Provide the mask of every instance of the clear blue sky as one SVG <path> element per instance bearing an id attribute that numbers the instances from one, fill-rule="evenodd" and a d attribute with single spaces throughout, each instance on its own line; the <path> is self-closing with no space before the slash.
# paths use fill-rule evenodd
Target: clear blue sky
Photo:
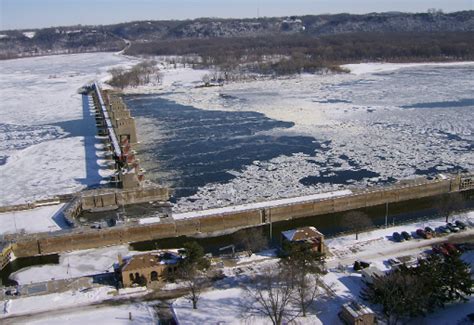
<path id="1" fill-rule="evenodd" d="M 0 30 L 13 29 L 23 29 L 82 24 L 107 24 L 137 20 L 184 19 L 202 17 L 257 17 L 257 10 L 261 16 L 282 16 L 308 14 L 337 13 L 345 12 L 354 13 L 382 12 L 386 11 L 425 12 L 430 8 L 436 8 L 448 12 L 463 10 L 473 10 L 474 0 L 289 0 L 285 1 L 281 0 L 170 0 L 0 0 Z"/>

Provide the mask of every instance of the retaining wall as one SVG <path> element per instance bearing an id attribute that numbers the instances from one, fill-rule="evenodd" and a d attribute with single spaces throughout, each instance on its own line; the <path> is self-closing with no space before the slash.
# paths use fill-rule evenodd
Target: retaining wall
<path id="1" fill-rule="evenodd" d="M 141 225 L 132 225 L 98 230 L 86 229 L 82 231 L 58 235 L 45 235 L 40 238 L 23 238 L 12 247 L 16 256 L 21 257 L 42 254 L 60 253 L 66 251 L 93 248 L 97 247 L 181 236 L 204 235 L 214 233 L 224 232 L 262 225 L 267 223 L 344 211 L 383 204 L 415 199 L 449 193 L 453 188 L 452 179 L 429 181 L 404 187 L 399 185 L 370 191 L 363 191 L 346 196 L 330 198 L 318 201 L 294 203 L 290 205 L 280 206 L 214 215 L 189 219 L 177 220 L 173 222 Z"/>

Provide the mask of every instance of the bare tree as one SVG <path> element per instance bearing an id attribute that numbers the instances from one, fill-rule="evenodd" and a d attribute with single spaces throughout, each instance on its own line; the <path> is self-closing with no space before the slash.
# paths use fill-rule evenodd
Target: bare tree
<path id="1" fill-rule="evenodd" d="M 274 325 L 280 325 L 284 322 L 290 322 L 300 315 L 300 310 L 292 304 L 294 298 L 295 290 L 291 280 L 289 280 L 286 273 L 273 268 L 269 268 L 260 275 L 254 276 L 248 285 L 243 286 L 243 317 L 251 317 L 256 315 L 266 317 L 270 319 Z"/>
<path id="2" fill-rule="evenodd" d="M 268 248 L 268 241 L 264 234 L 263 235 L 262 229 L 256 228 L 250 228 L 252 229 L 247 229 L 236 232 L 233 236 L 234 241 L 236 244 L 238 249 L 242 249 L 248 251 L 250 255 L 254 252 L 257 252 Z"/>
<path id="3" fill-rule="evenodd" d="M 317 275 L 313 274 L 307 274 L 303 271 L 301 269 L 297 269 L 293 274 L 292 280 L 294 289 L 293 302 L 299 306 L 302 316 L 306 318 L 307 311 L 310 306 L 315 300 L 319 293 L 318 286 L 319 279 Z"/>
<path id="4" fill-rule="evenodd" d="M 197 306 L 201 293 L 207 282 L 207 278 L 196 268 L 194 264 L 183 264 L 178 271 L 178 275 L 182 280 L 185 286 L 188 291 L 188 293 L 185 297 L 191 301 L 193 306 L 193 309 L 197 309 Z"/>
<path id="5" fill-rule="evenodd" d="M 342 225 L 346 227 L 348 227 L 352 230 L 355 231 L 356 236 L 356 240 L 358 240 L 358 235 L 360 231 L 369 227 L 373 224 L 371 220 L 366 213 L 365 213 L 361 211 L 350 211 L 346 213 L 345 213 L 342 218 Z"/>
<path id="6" fill-rule="evenodd" d="M 290 281 L 295 290 L 293 300 L 295 304 L 299 306 L 303 317 L 305 317 L 309 306 L 313 303 L 319 293 L 318 288 L 318 284 L 319 280 L 317 274 L 319 273 L 323 273 L 324 267 L 324 255 L 318 252 L 313 251 L 311 244 L 305 243 L 290 243 L 286 248 L 287 255 L 281 261 L 282 268 Z"/>
<path id="7" fill-rule="evenodd" d="M 435 204 L 435 207 L 439 215 L 444 216 L 447 223 L 450 217 L 458 210 L 464 208 L 466 202 L 461 193 L 454 193 L 452 194 L 445 194 L 442 198 L 437 200 Z"/>

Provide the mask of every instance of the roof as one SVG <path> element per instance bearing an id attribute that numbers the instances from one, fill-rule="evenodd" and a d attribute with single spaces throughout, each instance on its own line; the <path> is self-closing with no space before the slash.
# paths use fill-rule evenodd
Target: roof
<path id="1" fill-rule="evenodd" d="M 318 239 L 323 237 L 323 234 L 316 229 L 315 227 L 310 226 L 308 227 L 304 227 L 290 230 L 282 232 L 282 234 L 287 240 L 292 241 L 300 241 L 304 240 L 317 238 Z"/>
<path id="2" fill-rule="evenodd" d="M 385 276 L 385 273 L 376 267 L 367 267 L 369 268 L 362 269 L 361 272 L 362 275 L 368 277 L 373 277 L 374 275 L 381 276 Z"/>
<path id="3" fill-rule="evenodd" d="M 352 317 L 356 318 L 365 315 L 370 314 L 374 314 L 374 313 L 370 308 L 355 301 L 350 301 L 352 302 L 345 303 L 343 306 L 344 309 L 351 314 Z"/>
<path id="4" fill-rule="evenodd" d="M 156 251 L 148 253 L 137 255 L 127 258 L 124 264 L 121 268 L 122 271 L 142 269 L 159 265 L 164 265 L 177 264 L 182 258 L 179 254 L 169 251 Z"/>

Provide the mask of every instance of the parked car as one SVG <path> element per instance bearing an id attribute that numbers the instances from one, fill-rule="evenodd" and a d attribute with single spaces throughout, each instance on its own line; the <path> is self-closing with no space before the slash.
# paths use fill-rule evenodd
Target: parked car
<path id="1" fill-rule="evenodd" d="M 464 222 L 457 220 L 455 221 L 455 225 L 461 229 L 462 230 L 466 229 L 467 227 L 467 226 Z"/>
<path id="2" fill-rule="evenodd" d="M 408 232 L 404 231 L 402 233 L 401 231 L 401 236 L 406 240 L 410 240 L 412 237 Z"/>
<path id="3" fill-rule="evenodd" d="M 396 232 L 395 231 L 392 235 L 393 240 L 397 242 L 403 242 L 405 240 L 400 233 Z"/>
<path id="4" fill-rule="evenodd" d="M 424 228 L 424 231 L 427 233 L 429 233 L 434 236 L 435 232 L 431 227 L 428 226 Z"/>
<path id="5" fill-rule="evenodd" d="M 417 229 L 416 231 L 416 235 L 421 238 L 428 239 L 428 236 L 426 232 L 422 229 Z"/>
<path id="6" fill-rule="evenodd" d="M 452 232 L 459 232 L 460 230 L 459 228 L 452 223 L 448 222 L 446 225 L 447 228 Z"/>
<path id="7" fill-rule="evenodd" d="M 444 226 L 439 226 L 437 229 L 438 232 L 441 233 L 451 233 L 450 229 L 448 227 Z"/>
<path id="8" fill-rule="evenodd" d="M 355 261 L 353 267 L 355 271 L 358 271 L 369 267 L 370 265 L 370 263 L 369 262 L 359 261 Z"/>

